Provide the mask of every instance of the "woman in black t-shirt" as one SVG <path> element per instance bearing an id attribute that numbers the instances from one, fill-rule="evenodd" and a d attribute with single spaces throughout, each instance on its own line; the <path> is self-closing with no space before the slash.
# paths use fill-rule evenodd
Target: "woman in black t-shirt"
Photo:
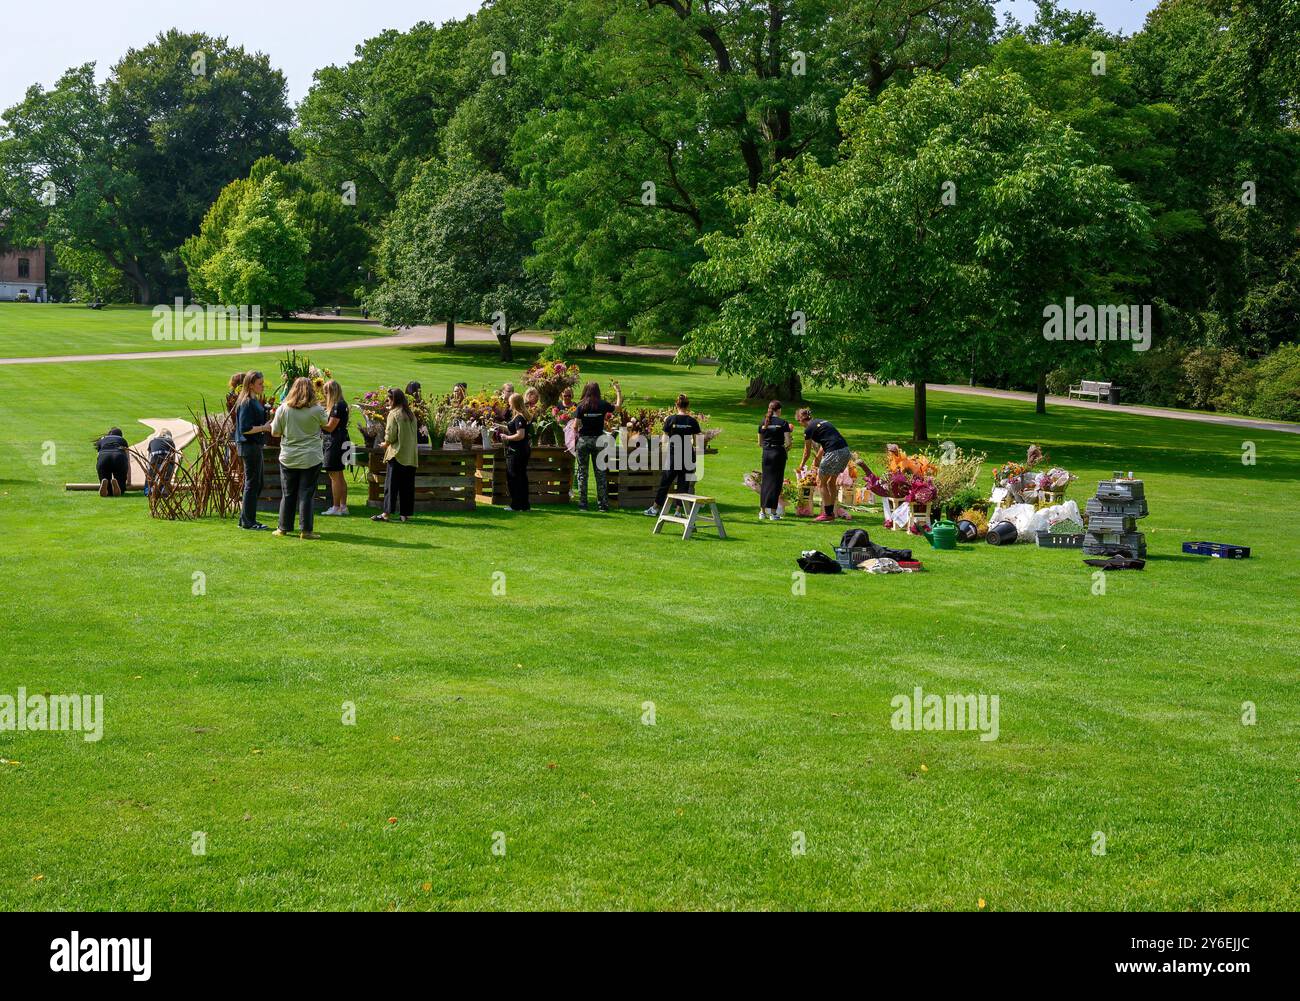
<path id="1" fill-rule="evenodd" d="M 531 452 L 529 418 L 521 393 L 514 393 L 509 397 L 510 418 L 504 427 L 501 439 L 505 443 L 507 483 L 511 499 L 510 510 L 520 512 L 530 510 L 529 492 L 527 470 Z"/>
<path id="2" fill-rule="evenodd" d="M 649 516 L 658 516 L 674 483 L 678 493 L 691 493 L 688 481 L 688 474 L 696 469 L 695 452 L 695 438 L 703 432 L 696 418 L 689 414 L 689 399 L 682 393 L 676 400 L 677 412 L 666 419 L 663 425 L 660 454 L 663 458 L 661 478 L 653 505 L 643 513 Z"/>
<path id="3" fill-rule="evenodd" d="M 819 446 L 816 465 L 817 477 L 822 499 L 822 511 L 814 521 L 821 522 L 833 521 L 838 513 L 835 501 L 837 477 L 847 468 L 852 454 L 845 439 L 829 421 L 813 418 L 810 408 L 801 408 L 795 416 L 805 431 L 805 444 L 799 468 L 805 468 L 813 445 Z"/>
<path id="4" fill-rule="evenodd" d="M 349 406 L 344 399 L 340 384 L 333 379 L 324 385 L 325 407 L 329 419 L 322 429 L 324 463 L 322 467 L 329 479 L 331 507 L 322 513 L 327 516 L 345 516 L 349 514 L 347 505 L 348 487 L 344 471 L 346 466 L 350 463 Z"/>
<path id="5" fill-rule="evenodd" d="M 120 428 L 114 427 L 105 435 L 95 441 L 97 452 L 96 472 L 100 482 L 99 491 L 101 497 L 122 496 L 128 487 L 129 472 L 128 444 Z"/>
<path id="6" fill-rule="evenodd" d="M 617 381 L 612 381 L 616 394 L 614 405 L 602 399 L 599 384 L 593 381 L 585 384 L 582 396 L 575 410 L 574 417 L 579 427 L 576 454 L 579 510 L 588 511 L 588 457 L 595 471 L 599 509 L 603 512 L 608 510 L 607 461 L 601 459 L 602 441 L 605 435 L 605 417 L 622 405 L 621 387 Z"/>
<path id="7" fill-rule="evenodd" d="M 759 520 L 779 520 L 782 516 L 781 494 L 783 490 L 788 453 L 792 443 L 792 426 L 780 416 L 783 404 L 778 400 L 769 402 L 767 413 L 758 430 L 758 441 L 762 449 Z"/>

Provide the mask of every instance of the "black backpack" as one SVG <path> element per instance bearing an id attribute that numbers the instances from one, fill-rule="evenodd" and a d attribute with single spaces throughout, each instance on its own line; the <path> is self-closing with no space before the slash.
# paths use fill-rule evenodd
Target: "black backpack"
<path id="1" fill-rule="evenodd" d="M 810 551 L 798 558 L 797 563 L 805 573 L 814 574 L 837 574 L 842 572 L 842 568 L 838 562 L 820 551 Z"/>

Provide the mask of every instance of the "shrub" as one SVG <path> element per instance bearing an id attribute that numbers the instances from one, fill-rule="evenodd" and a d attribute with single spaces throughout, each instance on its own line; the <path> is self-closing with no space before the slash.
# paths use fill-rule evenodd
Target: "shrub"
<path id="1" fill-rule="evenodd" d="M 1250 413 L 1256 417 L 1273 420 L 1300 421 L 1300 344 L 1290 344 L 1282 346 L 1259 362 L 1254 368 L 1254 398 Z"/>
<path id="2" fill-rule="evenodd" d="M 1248 374 L 1249 367 L 1245 359 L 1234 350 L 1204 347 L 1192 350 L 1183 357 L 1182 368 L 1185 379 L 1184 403 L 1189 406 L 1198 409 L 1212 409 L 1220 407 L 1217 400 L 1231 398 L 1238 390 L 1234 391 Z"/>

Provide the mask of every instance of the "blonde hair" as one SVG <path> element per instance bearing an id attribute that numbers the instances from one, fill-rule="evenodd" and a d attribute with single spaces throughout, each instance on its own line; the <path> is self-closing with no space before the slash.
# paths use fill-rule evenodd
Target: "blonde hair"
<path id="1" fill-rule="evenodd" d="M 297 377 L 284 401 L 285 405 L 293 409 L 303 409 L 315 403 L 315 393 L 312 383 L 307 377 Z"/>
<path id="2" fill-rule="evenodd" d="M 336 404 L 342 400 L 342 392 L 340 384 L 335 380 L 331 379 L 324 384 L 323 390 L 327 412 L 332 411 Z"/>
<path id="3" fill-rule="evenodd" d="M 510 394 L 508 404 L 512 412 L 527 419 L 529 415 L 525 408 L 523 396 L 517 392 Z"/>

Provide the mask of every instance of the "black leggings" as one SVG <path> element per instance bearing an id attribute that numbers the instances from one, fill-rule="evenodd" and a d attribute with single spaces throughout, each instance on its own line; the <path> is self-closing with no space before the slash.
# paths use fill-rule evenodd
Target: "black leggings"
<path id="1" fill-rule="evenodd" d="M 674 492 L 681 493 L 690 493 L 687 469 L 675 470 L 668 469 L 662 472 L 654 503 L 655 508 L 662 509 L 670 490 L 675 484 L 676 488 Z"/>
<path id="2" fill-rule="evenodd" d="M 100 481 L 107 479 L 116 479 L 123 493 L 127 490 L 129 478 L 129 460 L 126 452 L 117 450 L 99 452 L 97 459 L 97 476 Z"/>
<path id="3" fill-rule="evenodd" d="M 764 448 L 762 452 L 761 473 L 761 507 L 766 510 L 774 510 L 780 505 L 788 454 L 785 449 L 774 449 Z"/>
<path id="4" fill-rule="evenodd" d="M 520 511 L 530 510 L 529 488 L 527 470 L 531 452 L 527 450 L 506 452 L 507 483 L 511 500 L 510 506 L 513 510 Z"/>
<path id="5" fill-rule="evenodd" d="M 384 513 L 391 517 L 396 513 L 402 517 L 411 517 L 414 512 L 414 499 L 416 467 L 402 464 L 391 458 L 387 464 L 384 500 Z"/>

